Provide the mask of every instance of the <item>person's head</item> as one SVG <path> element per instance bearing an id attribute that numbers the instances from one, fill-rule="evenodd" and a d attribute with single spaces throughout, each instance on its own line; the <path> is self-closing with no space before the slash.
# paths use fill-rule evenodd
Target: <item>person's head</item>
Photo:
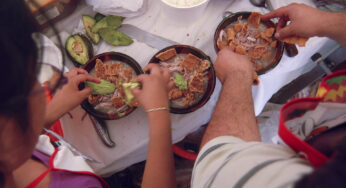
<path id="1" fill-rule="evenodd" d="M 42 129 L 44 121 L 45 109 L 45 100 L 44 93 L 36 78 L 38 67 L 38 49 L 32 37 L 33 33 L 39 31 L 35 20 L 22 0 L 2 0 L 0 11 L 0 23 L 1 27 L 0 34 L 0 66 L 0 99 L 1 97 L 0 107 L 0 186 L 4 183 L 6 174 L 10 173 L 21 165 L 30 157 L 36 143 L 38 136 Z"/>

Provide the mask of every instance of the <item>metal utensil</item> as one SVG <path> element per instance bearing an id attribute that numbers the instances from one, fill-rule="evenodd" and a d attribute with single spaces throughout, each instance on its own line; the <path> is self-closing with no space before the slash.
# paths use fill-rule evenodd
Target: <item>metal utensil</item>
<path id="1" fill-rule="evenodd" d="M 91 162 L 96 163 L 100 163 L 100 162 L 96 160 L 91 157 L 86 155 L 79 151 L 73 146 L 59 135 L 56 133 L 52 131 L 45 128 L 44 127 L 44 131 L 55 137 L 55 138 L 59 140 L 58 141 L 57 145 L 60 146 L 60 144 L 64 145 L 71 150 L 71 152 L 75 154 L 76 155 L 80 156 L 84 159 Z"/>
<path id="2" fill-rule="evenodd" d="M 251 3 L 255 6 L 259 7 L 263 7 L 269 10 L 269 11 L 273 11 L 274 9 L 270 1 L 271 0 L 250 0 Z M 284 42 L 284 46 L 286 50 L 287 56 L 292 57 L 296 56 L 298 54 L 298 50 L 296 46 L 297 45 L 291 44 Z M 276 20 L 277 22 L 277 19 L 273 19 Z"/>
<path id="3" fill-rule="evenodd" d="M 93 124 L 96 131 L 103 142 L 106 146 L 112 148 L 116 146 L 115 142 L 111 140 L 107 126 L 105 121 L 90 115 L 88 115 Z"/>
<path id="4" fill-rule="evenodd" d="M 338 45 L 330 45 L 323 48 L 326 50 L 319 53 L 314 54 L 311 58 L 312 61 L 316 63 L 316 65 L 313 69 L 297 78 L 282 88 L 274 95 L 272 97 L 269 101 L 270 102 L 278 104 L 283 104 L 290 98 L 303 89 L 307 86 L 311 84 L 320 79 L 326 75 L 331 73 L 332 70 L 346 59 L 346 50 Z M 325 59 L 330 56 L 337 56 L 338 58 L 337 60 L 325 61 Z"/>
<path id="5" fill-rule="evenodd" d="M 159 49 L 159 50 L 172 45 L 177 45 L 178 43 L 162 37 L 156 35 L 143 30 L 135 26 L 128 24 L 123 24 L 118 30 L 135 39 L 138 41 L 142 42 L 154 48 Z"/>

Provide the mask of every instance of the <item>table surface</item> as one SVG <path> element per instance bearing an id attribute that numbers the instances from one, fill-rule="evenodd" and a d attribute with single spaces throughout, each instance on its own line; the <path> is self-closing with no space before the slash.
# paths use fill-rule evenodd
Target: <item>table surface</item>
<path id="1" fill-rule="evenodd" d="M 148 123 L 146 115 L 141 107 L 128 116 L 119 120 L 106 121 L 111 137 L 116 144 L 115 148 L 108 148 L 102 143 L 88 117 L 84 118 L 85 111 L 78 107 L 60 119 L 61 121 L 64 133 L 64 137 L 82 152 L 92 157 L 102 163 L 89 163 L 95 172 L 103 176 L 107 176 L 113 173 L 121 170 L 135 163 L 145 160 L 148 143 Z M 213 47 L 213 37 L 215 29 L 222 19 L 223 12 L 228 11 L 236 12 L 241 11 L 258 11 L 264 13 L 269 12 L 265 9 L 252 6 L 249 1 L 237 0 L 233 1 L 227 0 L 211 0 L 202 16 L 192 23 L 188 25 L 180 25 L 173 22 L 165 14 L 160 7 L 160 1 L 154 0 L 148 0 L 148 7 L 146 12 L 141 16 L 125 19 L 124 23 L 132 24 L 151 33 L 164 37 L 182 44 L 194 46 L 202 50 L 211 57 L 213 63 L 216 59 L 217 55 Z M 312 67 L 310 57 L 324 45 L 330 39 L 324 38 L 311 38 L 307 43 L 306 47 L 302 48 L 298 48 L 299 54 L 293 58 L 284 55 L 279 64 L 273 69 L 267 73 L 259 77 L 260 83 L 258 86 L 253 86 L 253 93 L 254 105 L 256 116 L 260 113 L 266 103 L 276 91 Z M 207 104 L 195 112 L 183 115 L 171 114 L 173 143 L 180 141 L 188 134 L 196 130 L 209 121 L 221 90 L 221 85 L 218 80 L 214 92 Z M 121 47 L 117 47 L 111 46 L 103 42 L 94 47 L 96 54 L 111 51 L 115 51 L 124 53 L 132 57 L 143 67 L 146 65 L 149 60 L 159 49 L 152 48 L 143 43 L 135 41 L 131 46 Z M 89 7 L 83 2 L 72 15 L 57 24 L 63 40 L 70 34 L 78 31 L 81 27 L 81 14 L 95 15 L 91 7 Z M 71 62 L 67 60 L 67 68 L 73 68 Z"/>

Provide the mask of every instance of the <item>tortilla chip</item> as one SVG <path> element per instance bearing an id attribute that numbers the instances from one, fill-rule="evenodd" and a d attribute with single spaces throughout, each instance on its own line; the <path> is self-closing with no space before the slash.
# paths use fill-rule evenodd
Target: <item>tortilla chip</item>
<path id="1" fill-rule="evenodd" d="M 270 45 L 271 48 L 276 48 L 277 42 L 277 40 L 274 40 Z"/>
<path id="2" fill-rule="evenodd" d="M 130 81 L 132 79 L 133 71 L 132 69 L 124 69 L 123 72 L 123 76 L 128 80 L 126 81 Z"/>
<path id="3" fill-rule="evenodd" d="M 241 45 L 237 45 L 235 49 L 235 52 L 239 54 L 244 55 L 246 54 L 246 52 L 245 48 Z"/>
<path id="4" fill-rule="evenodd" d="M 259 81 L 257 73 L 254 71 L 253 74 L 253 85 L 258 85 L 259 83 Z"/>
<path id="5" fill-rule="evenodd" d="M 220 50 L 221 50 L 225 47 L 227 46 L 227 42 L 225 41 L 221 41 L 219 38 L 217 41 L 217 45 Z"/>
<path id="6" fill-rule="evenodd" d="M 304 47 L 305 46 L 308 39 L 308 38 L 293 36 L 294 37 L 289 37 L 282 40 L 284 42 L 292 44 L 296 44 L 300 46 L 300 47 Z"/>
<path id="7" fill-rule="evenodd" d="M 265 32 L 265 36 L 269 38 L 273 36 L 274 32 L 274 28 L 272 27 L 270 28 L 268 28 Z"/>
<path id="8" fill-rule="evenodd" d="M 104 79 L 105 77 L 105 70 L 103 62 L 99 59 L 96 59 L 95 70 L 95 75 L 97 78 L 101 78 Z"/>
<path id="9" fill-rule="evenodd" d="M 232 42 L 229 42 L 229 47 L 234 51 L 236 50 L 234 49 L 238 46 L 237 45 L 234 41 L 230 41 Z"/>
<path id="10" fill-rule="evenodd" d="M 185 68 L 190 71 L 193 71 L 195 64 L 200 62 L 201 60 L 201 59 L 194 55 L 190 53 L 189 53 L 180 65 L 181 67 Z"/>
<path id="11" fill-rule="evenodd" d="M 241 25 L 243 24 L 238 23 L 240 24 L 235 24 L 234 27 L 235 32 L 237 33 L 241 31 L 243 26 Z"/>
<path id="12" fill-rule="evenodd" d="M 141 105 L 140 104 L 138 100 L 136 99 L 133 101 L 132 101 L 129 105 L 133 107 L 137 107 Z"/>
<path id="13" fill-rule="evenodd" d="M 107 75 L 118 75 L 122 70 L 122 64 L 104 64 L 104 68 L 105 70 L 104 74 Z"/>
<path id="14" fill-rule="evenodd" d="M 248 23 L 256 27 L 257 28 L 259 27 L 261 18 L 261 13 L 257 12 L 252 12 L 249 17 L 248 19 Z"/>
<path id="15" fill-rule="evenodd" d="M 184 104 L 187 106 L 188 106 L 192 105 L 195 101 L 195 97 L 194 93 L 193 93 L 189 91 L 190 92 L 187 92 L 183 95 L 185 95 L 183 99 Z"/>
<path id="16" fill-rule="evenodd" d="M 183 92 L 180 90 L 176 88 L 172 88 L 174 89 L 170 90 L 168 96 L 169 94 L 169 100 L 173 100 L 178 99 L 182 97 L 183 97 Z"/>
<path id="17" fill-rule="evenodd" d="M 99 95 L 89 95 L 88 97 L 88 101 L 90 104 L 94 104 L 99 98 Z"/>
<path id="18" fill-rule="evenodd" d="M 118 78 L 116 75 L 110 75 L 106 77 L 106 81 L 107 80 L 114 83 L 117 82 Z"/>
<path id="19" fill-rule="evenodd" d="M 254 59 L 260 59 L 263 54 L 267 49 L 266 46 L 255 46 L 253 49 L 249 50 L 248 54 L 249 56 L 250 57 Z"/>
<path id="20" fill-rule="evenodd" d="M 207 70 L 210 66 L 210 64 L 209 60 L 205 60 L 201 61 L 201 62 L 197 64 L 196 69 L 196 70 L 198 73 L 202 73 Z"/>
<path id="21" fill-rule="evenodd" d="M 235 33 L 233 29 L 234 28 L 228 28 L 227 31 L 227 40 L 229 41 L 233 41 L 235 38 Z"/>
<path id="22" fill-rule="evenodd" d="M 125 103 L 122 97 L 116 97 L 112 98 L 112 103 L 115 108 L 119 108 L 125 105 Z"/>
<path id="23" fill-rule="evenodd" d="M 270 37 L 267 37 L 266 33 L 265 32 L 261 32 L 260 35 L 263 40 L 264 38 L 264 41 L 266 41 L 270 43 L 272 41 Z"/>
<path id="24" fill-rule="evenodd" d="M 248 23 L 246 22 L 243 26 L 241 31 L 242 35 L 244 35 L 245 36 L 248 30 Z"/>
<path id="25" fill-rule="evenodd" d="M 203 75 L 199 74 L 195 74 L 191 80 L 190 80 L 189 84 L 189 88 L 191 92 L 193 92 L 204 93 L 203 80 Z"/>
<path id="26" fill-rule="evenodd" d="M 166 61 L 177 56 L 177 52 L 176 52 L 175 48 L 172 48 L 167 50 L 163 52 L 162 52 L 155 56 L 157 58 L 161 60 L 162 61 Z"/>

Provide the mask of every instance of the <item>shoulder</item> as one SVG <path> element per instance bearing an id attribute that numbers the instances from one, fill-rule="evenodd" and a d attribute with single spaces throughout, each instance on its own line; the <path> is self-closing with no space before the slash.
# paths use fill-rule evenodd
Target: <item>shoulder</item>
<path id="1" fill-rule="evenodd" d="M 230 136 L 222 136 L 214 139 L 207 143 L 201 150 L 195 163 L 191 183 L 193 187 L 229 187 L 237 185 L 251 185 L 257 187 L 277 187 L 286 183 L 292 183 L 298 179 L 303 175 L 312 171 L 312 167 L 304 160 L 296 156 L 295 152 L 288 147 L 280 145 L 269 144 L 258 142 L 246 142 L 238 138 Z"/>

